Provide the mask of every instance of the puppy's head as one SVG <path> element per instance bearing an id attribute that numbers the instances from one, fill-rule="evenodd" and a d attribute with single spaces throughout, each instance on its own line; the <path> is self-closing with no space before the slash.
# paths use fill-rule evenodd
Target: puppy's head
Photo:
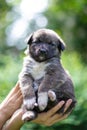
<path id="1" fill-rule="evenodd" d="M 42 62 L 54 57 L 60 57 L 61 51 L 63 51 L 65 49 L 65 45 L 63 41 L 54 31 L 47 29 L 42 29 L 38 30 L 29 36 L 28 41 L 29 49 L 28 47 L 29 51 L 28 49 L 27 54 L 30 54 L 32 57 L 33 58 L 37 61 L 40 62 Z"/>

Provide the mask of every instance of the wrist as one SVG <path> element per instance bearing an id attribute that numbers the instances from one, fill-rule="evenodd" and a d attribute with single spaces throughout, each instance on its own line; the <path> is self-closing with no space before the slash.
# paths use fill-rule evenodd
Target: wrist
<path id="1" fill-rule="evenodd" d="M 3 107 L 0 106 L 0 130 L 5 123 L 7 119 L 7 115 Z"/>
<path id="2" fill-rule="evenodd" d="M 6 108 L 7 107 L 2 104 L 0 104 L 0 130 L 2 127 L 9 118 L 9 114 Z"/>
<path id="3" fill-rule="evenodd" d="M 10 105 L 11 103 L 9 102 L 12 102 L 8 99 L 9 100 L 4 100 L 0 105 L 0 116 L 2 116 L 2 114 L 7 121 L 9 118 L 10 118 L 12 109 Z"/>

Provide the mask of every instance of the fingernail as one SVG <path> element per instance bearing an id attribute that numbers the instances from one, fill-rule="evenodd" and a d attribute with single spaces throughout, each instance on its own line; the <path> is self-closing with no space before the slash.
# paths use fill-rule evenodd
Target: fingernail
<path id="1" fill-rule="evenodd" d="M 69 99 L 67 102 L 70 104 L 71 102 L 72 104 L 72 99 Z"/>
<path id="2" fill-rule="evenodd" d="M 66 101 L 61 101 L 60 103 L 62 106 L 65 102 Z"/>

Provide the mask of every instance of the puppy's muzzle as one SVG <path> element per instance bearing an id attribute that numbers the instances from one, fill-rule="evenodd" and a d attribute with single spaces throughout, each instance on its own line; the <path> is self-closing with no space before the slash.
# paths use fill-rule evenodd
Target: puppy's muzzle
<path id="1" fill-rule="evenodd" d="M 42 47 L 43 48 L 39 48 L 38 56 L 39 60 L 38 58 L 39 61 L 43 61 L 47 59 L 48 55 L 48 53 L 47 49 Z"/>
<path id="2" fill-rule="evenodd" d="M 45 48 L 41 48 L 39 51 L 41 55 L 45 55 L 43 56 L 47 55 L 47 50 Z"/>

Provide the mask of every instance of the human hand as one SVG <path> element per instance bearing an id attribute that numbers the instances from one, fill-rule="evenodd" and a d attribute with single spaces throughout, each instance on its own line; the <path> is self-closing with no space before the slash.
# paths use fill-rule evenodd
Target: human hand
<path id="1" fill-rule="evenodd" d="M 54 107 L 50 110 L 49 111 L 38 114 L 38 117 L 34 120 L 31 122 L 36 123 L 42 125 L 49 126 L 53 125 L 53 124 L 62 120 L 66 118 L 67 118 L 70 113 L 66 114 L 57 114 L 56 112 L 62 107 L 65 102 L 63 101 L 60 102 Z M 20 130 L 20 129 L 24 123 L 21 119 L 22 119 L 22 109 L 20 109 L 15 113 L 14 114 L 12 117 L 3 129 L 4 130 L 8 130 L 6 129 L 11 130 Z M 72 102 L 72 99 L 69 99 L 66 103 L 64 112 L 65 110 L 65 113 L 70 106 Z"/>
<path id="2" fill-rule="evenodd" d="M 61 113 L 61 114 L 56 113 L 64 104 L 65 102 L 64 101 L 60 101 L 56 106 L 49 110 L 49 111 L 38 114 L 38 117 L 34 120 L 32 122 L 47 126 L 50 126 L 56 123 L 57 122 L 58 122 L 66 118 L 67 118 L 70 113 L 70 112 L 66 114 Z M 64 113 L 67 111 L 70 106 L 72 102 L 72 99 L 71 99 L 67 100 L 67 101 L 65 105 Z"/>
<path id="3" fill-rule="evenodd" d="M 0 105 L 0 108 L 4 110 L 6 113 L 8 117 L 8 118 L 14 114 L 12 113 L 16 112 L 14 111 L 20 108 L 22 103 L 22 97 L 23 99 L 21 91 L 19 87 L 19 83 L 18 82 L 14 88 L 13 88 L 5 99 Z"/>
<path id="4" fill-rule="evenodd" d="M 15 111 L 21 107 L 22 101 L 22 96 L 21 91 L 19 87 L 19 83 L 18 82 L 14 88 L 13 88 L 5 99 L 0 105 L 0 128 L 2 128 L 2 127 L 8 119 L 12 116 Z"/>

